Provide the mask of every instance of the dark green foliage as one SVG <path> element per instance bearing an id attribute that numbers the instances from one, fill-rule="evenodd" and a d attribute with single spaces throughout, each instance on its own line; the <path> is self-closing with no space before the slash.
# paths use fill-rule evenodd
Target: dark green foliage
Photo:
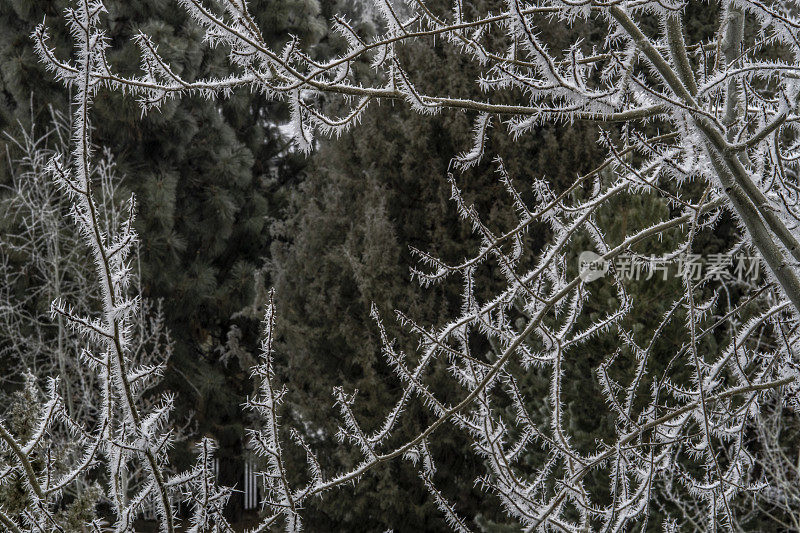
<path id="1" fill-rule="evenodd" d="M 45 16 L 50 20 L 59 19 L 67 3 L 62 0 L 54 0 L 38 2 L 23 0 L 14 0 L 0 4 L 0 77 L 0 130 L 9 130 L 19 119 L 29 128 L 32 114 L 35 119 L 48 120 L 46 109 L 49 104 L 61 108 L 67 100 L 61 85 L 45 72 L 34 52 L 30 36 L 35 26 L 43 20 Z M 54 44 L 58 45 L 62 50 L 69 41 L 63 26 L 54 30 Z M 3 167 L 0 173 L 5 173 L 7 169 Z"/>
<path id="2" fill-rule="evenodd" d="M 344 383 L 347 390 L 358 389 L 365 429 L 375 429 L 401 389 L 381 361 L 376 329 L 368 317 L 370 303 L 374 301 L 390 328 L 392 310 L 397 308 L 424 325 L 439 324 L 458 313 L 460 282 L 425 290 L 408 283 L 408 268 L 413 264 L 407 246 L 418 247 L 455 262 L 475 250 L 467 225 L 457 220 L 445 178 L 451 157 L 469 146 L 469 116 L 449 112 L 433 118 L 416 116 L 400 104 L 383 103 L 370 109 L 361 125 L 335 142 L 323 141 L 305 174 L 306 178 L 293 199 L 288 221 L 275 227 L 277 236 L 286 241 L 273 244 L 269 272 L 278 290 L 283 376 L 289 383 L 292 417 L 312 425 L 309 437 L 329 447 L 337 425 L 329 406 L 331 387 Z M 368 475 L 354 491 L 329 496 L 307 514 L 314 529 L 329 530 L 331 524 L 358 532 L 390 527 L 397 531 L 446 530 L 410 466 L 391 464 L 372 479 Z M 500 154 L 521 191 L 526 195 L 533 177 L 546 177 L 556 192 L 602 161 L 593 126 L 546 128 L 514 143 L 501 131 L 493 135 L 487 155 Z M 596 439 L 613 434 L 611 419 L 597 416 L 605 402 L 595 370 L 600 361 L 615 350 L 619 340 L 609 333 L 571 359 L 565 375 L 568 425 L 580 450 L 587 451 L 596 447 Z M 464 514 L 485 531 L 505 531 L 504 520 L 473 484 L 479 466 L 456 434 L 438 434 L 434 456 L 450 463 L 440 469 L 442 490 Z M 437 44 L 429 50 L 405 50 L 413 59 L 415 84 L 433 94 L 474 95 L 473 72 L 449 47 Z M 602 213 L 600 222 L 612 243 L 671 214 L 664 202 L 647 197 L 625 197 Z M 509 201 L 495 180 L 492 166 L 486 163 L 456 178 L 468 197 L 495 229 L 510 228 Z M 641 282 L 630 288 L 639 306 L 628 327 L 641 339 L 647 338 L 667 310 L 671 295 L 681 292 L 680 282 L 672 279 L 664 283 Z M 547 376 L 533 369 L 522 384 L 531 412 L 546 423 L 550 410 L 540 400 L 547 397 Z M 584 320 L 587 326 L 615 303 L 613 288 L 597 283 Z M 730 225 L 722 224 L 716 234 L 699 236 L 699 247 L 707 252 L 722 251 Z M 665 365 L 674 338 L 682 334 L 684 318 L 677 318 L 666 333 L 659 364 Z M 414 412 L 402 433 L 407 436 L 425 426 L 426 414 Z M 407 353 L 413 353 L 416 340 L 396 326 L 391 329 Z M 538 230 L 529 235 L 527 246 L 534 255 L 547 237 Z M 436 393 L 446 398 L 448 379 L 443 372 L 432 379 Z M 491 295 L 491 272 L 483 272 L 475 284 Z M 548 37 L 565 38 L 564 30 L 551 26 Z M 650 242 L 647 254 L 658 254 L 663 248 Z M 691 31 L 702 32 L 707 26 L 694 21 Z M 336 456 L 347 465 L 357 458 Z M 540 464 L 542 457 L 530 457 L 532 464 Z M 604 478 L 592 481 L 608 485 Z"/>
<path id="3" fill-rule="evenodd" d="M 33 436 L 41 417 L 42 399 L 34 376 L 29 373 L 24 376 L 24 386 L 19 390 L 11 394 L 11 400 L 6 412 L 6 427 L 18 442 L 25 443 Z M 77 490 L 62 501 L 58 517 L 58 524 L 64 533 L 82 533 L 86 530 L 84 525 L 96 518 L 96 507 L 101 497 L 100 487 L 95 483 Z M 17 516 L 30 505 L 29 491 L 25 488 L 22 473 L 13 471 L 0 487 L 0 500 L 4 512 L 11 516 Z M 48 434 L 36 446 L 32 462 L 33 468 L 39 468 L 48 460 L 57 465 L 66 459 L 66 455 L 71 451 L 69 443 L 54 442 Z M 6 449 L 0 456 L 0 468 L 4 469 L 11 462 L 11 449 Z"/>
<path id="4" fill-rule="evenodd" d="M 287 416 L 306 425 L 309 440 L 337 455 L 329 457 L 330 467 L 339 469 L 358 460 L 358 452 L 344 453 L 334 438 L 338 421 L 332 406 L 331 388 L 341 383 L 348 392 L 358 388 L 357 409 L 366 430 L 375 430 L 401 393 L 400 385 L 382 361 L 377 329 L 368 314 L 374 301 L 386 325 L 407 354 L 414 354 L 417 340 L 394 321 L 393 312 L 396 308 L 423 325 L 442 324 L 458 314 L 462 282 L 458 279 L 424 290 L 409 279 L 409 268 L 416 265 L 408 246 L 430 251 L 454 263 L 474 252 L 476 244 L 468 225 L 458 219 L 446 178 L 452 156 L 470 147 L 472 115 L 447 112 L 433 118 L 416 115 L 403 104 L 384 102 L 369 109 L 360 125 L 336 141 L 323 140 L 304 174 L 305 179 L 293 196 L 287 221 L 276 225 L 268 271 L 277 292 L 281 338 L 277 362 L 289 388 Z M 546 176 L 561 188 L 598 161 L 600 150 L 589 128 L 548 128 L 515 142 L 496 124 L 484 164 L 456 177 L 460 187 L 497 232 L 511 228 L 515 221 L 509 200 L 490 161 L 493 155 L 501 155 L 520 189 L 529 195 L 532 179 Z M 356 489 L 332 493 L 306 511 L 307 528 L 316 531 L 444 531 L 448 529 L 412 466 L 398 460 L 363 478 Z M 498 508 L 473 482 L 483 468 L 459 433 L 444 429 L 437 433 L 432 451 L 438 463 L 437 483 L 459 511 L 472 519 L 483 512 L 482 523 L 503 520 Z M 474 71 L 451 47 L 437 43 L 429 51 L 416 47 L 403 51 L 414 59 L 416 85 L 432 92 L 475 96 Z M 394 441 L 416 434 L 430 420 L 428 412 L 415 405 Z M 436 368 L 430 382 L 439 398 L 454 400 L 453 382 L 442 364 Z M 486 271 L 477 279 L 479 297 L 488 297 L 497 287 L 498 273 Z M 531 250 L 539 250 L 546 236 L 536 231 L 526 239 Z"/>
<path id="5" fill-rule="evenodd" d="M 24 442 L 32 436 L 40 415 L 40 400 L 34 377 L 30 373 L 25 378 L 23 387 L 11 395 L 11 401 L 7 413 L 7 430 L 19 441 Z M 9 480 L 0 486 L 0 500 L 5 510 L 15 515 L 24 510 L 29 503 L 29 497 L 23 483 L 23 477 L 20 473 L 14 472 Z M 4 467 L 12 462 L 12 451 L 8 448 L 0 457 L 0 467 Z"/>
<path id="6" fill-rule="evenodd" d="M 217 349 L 234 323 L 233 315 L 252 302 L 255 270 L 268 253 L 269 238 L 266 228 L 269 217 L 275 216 L 280 200 L 277 187 L 291 178 L 291 163 L 280 155 L 287 148 L 275 129 L 282 116 L 261 97 L 243 93 L 221 102 L 192 98 L 170 103 L 141 120 L 137 103 L 120 95 L 107 93 L 96 101 L 96 115 L 116 120 L 97 120 L 99 142 L 123 149 L 119 157 L 125 161 L 140 194 L 141 259 L 148 293 L 166 298 L 165 310 L 178 347 L 172 362 L 180 372 L 169 373 L 168 387 L 181 391 L 179 411 L 188 416 L 193 410 L 201 434 L 211 434 L 220 442 L 221 484 L 240 484 L 241 468 L 239 459 L 244 439 L 241 405 L 249 388 L 249 368 L 221 363 Z M 136 28 L 151 34 L 161 50 L 183 76 L 191 79 L 217 73 L 223 63 L 225 50 L 210 50 L 201 43 L 198 29 L 188 24 L 184 12 L 169 3 L 116 3 L 109 9 L 110 35 L 114 42 L 125 43 Z M 302 34 L 312 41 L 319 35 L 318 7 L 314 0 L 287 2 L 272 0 L 250 4 L 269 40 L 286 39 L 288 33 Z M 137 69 L 139 60 L 127 43 L 113 61 L 121 71 Z M 256 345 L 255 326 L 237 320 L 247 334 L 243 344 Z M 230 506 L 235 516 L 240 504 L 236 493 Z"/>

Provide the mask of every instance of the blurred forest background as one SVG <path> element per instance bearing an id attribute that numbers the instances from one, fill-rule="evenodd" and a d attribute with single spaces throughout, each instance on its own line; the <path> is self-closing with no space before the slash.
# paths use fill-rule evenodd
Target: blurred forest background
<path id="1" fill-rule="evenodd" d="M 221 102 L 192 98 L 173 101 L 142 119 L 135 100 L 101 90 L 94 106 L 95 141 L 114 156 L 121 198 L 134 191 L 138 200 L 139 266 L 143 294 L 161 308 L 162 328 L 169 334 L 171 354 L 163 387 L 176 393 L 176 419 L 183 424 L 187 444 L 174 450 L 177 465 L 189 462 L 188 443 L 208 434 L 220 445 L 220 484 L 242 486 L 246 415 L 240 406 L 253 388 L 250 378 L 266 288 L 275 287 L 279 309 L 278 373 L 291 389 L 285 415 L 299 428 L 333 468 L 347 467 L 359 458 L 336 447 L 331 389 L 340 382 L 359 390 L 362 420 L 378 419 L 394 403 L 399 387 L 380 357 L 378 330 L 368 316 L 372 301 L 386 317 L 396 308 L 426 324 L 442 323 L 459 310 L 459 283 L 423 289 L 410 280 L 410 245 L 457 261 L 475 246 L 468 227 L 457 219 L 446 178 L 451 158 L 469 145 L 471 116 L 449 111 L 434 118 L 422 117 L 401 105 L 382 104 L 369 110 L 361 125 L 339 139 L 322 139 L 309 158 L 295 152 L 281 132 L 287 109 L 246 91 Z M 34 56 L 30 33 L 44 18 L 58 20 L 67 0 L 8 0 L 0 3 L 0 126 L 5 161 L 0 172 L 0 233 L 13 234 L 20 221 L 12 184 L 19 174 L 20 145 L 11 140 L 50 132 L 53 115 L 68 114 L 68 96 Z M 305 514 L 307 531 L 445 531 L 446 526 L 415 472 L 394 461 L 353 487 L 328 495 Z M 139 57 L 130 38 L 140 28 L 158 40 L 160 50 L 188 79 L 218 73 L 227 51 L 209 49 L 181 9 L 166 0 L 108 1 L 107 25 L 116 69 L 135 73 Z M 501 131 L 490 138 L 490 152 L 500 154 L 522 190 L 537 176 L 564 185 L 603 162 L 595 127 L 583 126 L 544 128 L 515 142 Z M 376 19 L 365 2 L 357 0 L 250 0 L 264 34 L 278 49 L 291 33 L 322 58 L 342 45 L 328 30 L 326 22 L 336 13 L 347 13 L 365 35 L 375 30 Z M 501 515 L 485 515 L 484 494 L 473 482 L 479 469 L 463 438 L 443 431 L 436 444 L 444 488 L 460 511 L 485 531 L 505 531 Z M 403 50 L 430 79 L 417 81 L 437 93 L 476 94 L 474 67 L 439 42 L 423 50 L 412 47 Z M 47 324 L 50 301 L 77 280 L 84 259 L 65 250 L 63 260 L 75 263 L 48 289 L 25 301 L 26 313 L 41 318 L 42 326 L 26 333 L 51 349 L 37 351 L 41 359 L 25 366 L 46 369 L 57 348 L 61 360 L 77 360 L 79 346 L 58 343 L 58 324 Z M 512 214 L 489 161 L 458 178 L 468 197 L 499 226 L 509 222 Z M 596 363 L 590 354 L 569 371 L 585 376 L 585 383 L 574 386 L 569 404 L 571 422 L 591 436 L 607 421 L 594 417 L 592 405 L 603 401 L 592 369 Z M 27 295 L 37 283 L 29 250 L 2 249 L 2 268 L 16 273 L 8 297 Z M 2 395 L 8 400 L 23 383 L 4 331 L 0 332 Z M 645 219 L 660 208 L 645 201 L 620 207 L 619 224 Z M 716 20 L 715 6 L 703 5 L 689 21 L 688 32 L 702 35 Z M 672 290 L 666 283 L 642 287 L 640 297 L 652 303 L 643 323 L 661 316 L 659 291 Z M 428 415 L 405 418 L 404 436 L 420 430 Z M 232 520 L 247 521 L 239 493 L 229 505 Z M 713 252 L 715 239 L 726 242 L 726 221 L 708 238 L 707 249 Z M 401 347 L 412 351 L 417 341 L 393 325 Z M 532 373 L 526 387 L 532 391 L 546 386 L 547 380 Z M 534 251 L 544 236 L 532 234 L 527 243 Z M 55 47 L 68 50 L 67 34 L 61 33 Z M 586 27 L 586 39 L 604 39 Z M 598 344 L 598 360 L 607 347 Z M 543 406 L 531 406 L 544 417 Z"/>

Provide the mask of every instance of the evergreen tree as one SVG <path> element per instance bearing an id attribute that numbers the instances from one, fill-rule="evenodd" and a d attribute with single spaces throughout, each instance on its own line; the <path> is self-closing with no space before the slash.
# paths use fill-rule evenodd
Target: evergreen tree
<path id="1" fill-rule="evenodd" d="M 469 144 L 470 116 L 448 112 L 431 120 L 397 105 L 370 109 L 355 130 L 335 140 L 322 140 L 304 173 L 304 181 L 294 193 L 286 222 L 273 226 L 278 239 L 273 245 L 268 269 L 281 304 L 283 376 L 291 385 L 291 413 L 312 427 L 307 437 L 321 445 L 331 441 L 337 429 L 328 411 L 315 408 L 326 403 L 333 385 L 344 383 L 358 391 L 363 417 L 379 423 L 398 390 L 380 356 L 380 341 L 368 311 L 373 301 L 387 320 L 396 308 L 422 323 L 442 323 L 457 313 L 461 284 L 421 289 L 408 281 L 409 268 L 417 265 L 409 251 L 410 245 L 456 261 L 473 251 L 469 229 L 456 216 L 446 179 L 452 156 Z M 329 523 L 346 524 L 349 531 L 367 531 L 389 527 L 397 531 L 447 530 L 419 479 L 401 465 L 391 464 L 372 479 L 365 479 L 352 494 L 336 495 L 307 516 L 321 532 Z M 532 179 L 546 177 L 557 191 L 603 162 L 594 129 L 585 125 L 566 128 L 542 128 L 537 134 L 510 142 L 504 134 L 492 135 L 487 153 L 500 155 L 521 190 L 529 192 Z M 593 345 L 590 355 L 570 364 L 568 393 L 570 425 L 588 450 L 604 429 L 613 432 L 610 420 L 597 419 L 595 406 L 604 403 L 600 382 L 592 369 L 613 350 L 615 339 L 607 338 Z M 440 470 L 460 473 L 443 486 L 459 511 L 473 519 L 486 531 L 505 531 L 501 518 L 480 513 L 482 494 L 468 475 L 472 456 L 455 435 L 437 438 L 438 457 L 453 457 L 454 467 Z M 470 94 L 474 73 L 455 68 L 464 65 L 450 46 L 407 50 L 418 74 L 431 73 L 427 78 L 414 80 L 423 93 Z M 492 164 L 484 164 L 457 179 L 475 206 L 500 228 L 509 221 L 508 199 L 497 183 Z M 627 199 L 604 212 L 601 223 L 611 234 L 621 237 L 635 227 L 645 227 L 669 212 L 663 202 L 646 197 Z M 652 330 L 666 310 L 667 295 L 680 290 L 678 281 L 661 284 L 641 282 L 631 289 L 647 303 L 648 313 L 632 318 L 631 330 L 643 335 Z M 524 386 L 532 399 L 546 396 L 547 378 L 532 371 Z M 599 289 L 585 320 L 596 320 L 613 292 L 607 287 Z M 724 236 L 702 235 L 709 251 L 723 251 L 729 220 L 717 231 Z M 693 18 L 692 32 L 704 32 L 715 23 L 713 12 Z M 412 353 L 416 339 L 398 326 L 392 330 L 408 354 Z M 531 234 L 526 244 L 535 254 L 546 237 Z M 541 405 L 530 406 L 546 422 L 549 413 Z M 423 417 L 417 426 L 405 428 L 409 435 L 426 424 Z M 476 279 L 489 292 L 488 275 Z M 550 37 L 559 37 L 559 27 L 549 27 Z M 588 40 L 603 38 L 587 28 Z M 353 458 L 335 457 L 346 463 Z"/>
<path id="2" fill-rule="evenodd" d="M 275 237 L 267 270 L 281 306 L 279 364 L 290 389 L 288 413 L 308 428 L 307 440 L 333 451 L 337 421 L 328 409 L 333 386 L 344 383 L 347 391 L 357 389 L 362 420 L 371 420 L 375 429 L 401 390 L 380 356 L 380 339 L 369 309 L 374 301 L 387 327 L 407 353 L 413 353 L 417 339 L 392 319 L 395 308 L 424 324 L 442 324 L 458 313 L 462 288 L 460 280 L 423 290 L 409 279 L 409 269 L 417 264 L 408 247 L 412 246 L 457 261 L 475 249 L 470 229 L 456 214 L 447 178 L 452 156 L 469 145 L 472 117 L 464 113 L 445 113 L 431 120 L 402 107 L 385 104 L 369 109 L 359 127 L 335 140 L 319 140 L 319 149 L 312 154 L 301 185 L 294 191 L 286 221 L 273 225 Z M 332 495 L 305 513 L 311 531 L 373 531 L 391 528 L 395 531 L 445 531 L 447 526 L 418 476 L 403 463 L 391 463 L 360 482 L 357 488 Z M 489 152 L 500 155 L 522 190 L 529 191 L 533 179 L 544 176 L 565 185 L 597 163 L 601 149 L 589 128 L 543 128 L 538 135 L 512 142 L 503 134 L 491 135 Z M 474 519 L 485 496 L 473 481 L 482 466 L 457 432 L 443 432 L 435 442 L 442 476 L 452 473 L 443 486 L 458 509 Z M 414 81 L 429 91 L 451 90 L 460 94 L 478 93 L 471 83 L 475 72 L 465 71 L 456 51 L 437 42 L 432 51 L 416 47 L 406 51 L 420 72 L 431 73 L 426 79 Z M 500 230 L 513 221 L 510 201 L 498 183 L 494 167 L 489 161 L 456 178 L 469 198 Z M 424 427 L 429 416 L 421 410 L 407 419 L 402 434 L 408 436 Z M 352 465 L 358 455 L 339 453 L 329 458 L 332 464 Z M 487 294 L 493 289 L 489 272 L 479 275 L 477 285 Z M 525 243 L 531 250 L 539 249 L 545 236 L 532 234 Z M 445 368 L 439 368 L 435 380 L 447 383 Z M 446 388 L 435 392 L 447 398 Z"/>

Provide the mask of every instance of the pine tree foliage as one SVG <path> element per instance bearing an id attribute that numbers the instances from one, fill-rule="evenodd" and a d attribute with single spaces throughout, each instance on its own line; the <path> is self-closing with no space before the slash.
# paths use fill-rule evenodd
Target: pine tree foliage
<path id="1" fill-rule="evenodd" d="M 420 343 L 416 354 L 406 354 L 382 333 L 382 355 L 403 388 L 381 424 L 367 428 L 358 420 L 355 392 L 337 386 L 333 396 L 341 417 L 340 440 L 361 453 L 362 461 L 351 470 L 329 475 L 306 444 L 310 475 L 304 487 L 288 484 L 277 415 L 284 389 L 273 382 L 271 355 L 273 308 L 269 309 L 262 363 L 256 370 L 262 387 L 251 405 L 264 416 L 264 428 L 253 433 L 257 449 L 266 459 L 269 490 L 264 503 L 269 512 L 259 531 L 282 521 L 288 531 L 300 531 L 302 507 L 313 497 L 357 481 L 379 465 L 398 458 L 410 462 L 454 531 L 472 528 L 436 483 L 437 471 L 431 448 L 441 427 L 449 424 L 469 439 L 486 472 L 477 481 L 518 527 L 528 532 L 646 529 L 657 489 L 669 492 L 678 510 L 695 509 L 711 531 L 736 527 L 734 499 L 761 487 L 749 478 L 755 463 L 746 430 L 767 393 L 786 403 L 797 396 L 797 314 L 800 309 L 796 195 L 798 21 L 792 4 L 770 5 L 748 1 L 720 2 L 722 17 L 711 42 L 684 43 L 682 4 L 507 1 L 496 13 L 473 13 L 459 0 L 448 14 L 435 13 L 423 0 L 409 1 L 405 10 L 386 0 L 374 2 L 386 32 L 367 42 L 342 18 L 334 22 L 351 46 L 345 54 L 325 62 L 310 57 L 293 39 L 281 51 L 268 48 L 243 0 L 220 0 L 211 6 L 197 0 L 179 2 L 204 30 L 207 43 L 228 49 L 231 70 L 217 79 L 185 80 L 159 54 L 156 41 L 141 33 L 142 76 L 116 74 L 106 60 L 103 34 L 95 29 L 103 4 L 84 2 L 68 15 L 79 47 L 76 62 L 61 61 L 49 46 L 44 26 L 35 33 L 41 58 L 76 92 L 75 168 L 71 174 L 57 158 L 52 167 L 75 202 L 75 217 L 93 251 L 103 292 L 103 316 L 97 319 L 75 317 L 64 305 L 54 308 L 91 336 L 107 340 L 108 352 L 94 361 L 110 384 L 102 430 L 125 442 L 124 450 L 145 464 L 153 482 L 117 514 L 125 521 L 144 497 L 159 499 L 162 529 L 173 530 L 172 485 L 160 475 L 165 437 L 161 431 L 169 405 L 142 414 L 129 385 L 132 378 L 125 367 L 126 325 L 132 305 L 126 298 L 125 254 L 134 238 L 128 223 L 114 234 L 103 234 L 92 220 L 95 208 L 88 182 L 88 104 L 99 85 L 138 96 L 145 112 L 186 93 L 218 98 L 242 86 L 288 104 L 291 130 L 300 150 L 312 150 L 315 131 L 334 135 L 355 122 L 374 99 L 402 100 L 423 116 L 454 108 L 477 113 L 475 146 L 455 161 L 466 170 L 482 156 L 487 125 L 502 119 L 512 135 L 521 136 L 543 123 L 582 120 L 621 124 L 616 135 L 602 135 L 609 159 L 561 191 L 544 179 L 533 182 L 531 199 L 518 190 L 500 158 L 494 160 L 499 182 L 517 212 L 515 225 L 493 229 L 464 195 L 454 174 L 448 175 L 456 210 L 481 244 L 472 256 L 454 263 L 420 250 L 414 275 L 425 287 L 457 276 L 463 283 L 461 312 L 444 326 L 427 327 L 399 312 L 398 319 Z M 634 266 L 652 274 L 659 262 L 687 259 L 696 252 L 698 235 L 719 223 L 723 213 L 732 213 L 740 223 L 738 240 L 727 253 L 754 248 L 769 271 L 767 281 L 756 284 L 730 282 L 713 270 L 697 278 L 687 274 L 657 327 L 645 332 L 630 331 L 627 320 L 640 305 L 615 260 L 632 253 Z M 478 83 L 490 96 L 485 100 L 426 94 L 414 82 L 413 65 L 404 64 L 397 50 L 403 43 L 436 36 L 446 40 L 484 68 Z M 605 406 L 594 406 L 613 420 L 613 430 L 588 448 L 577 443 L 564 401 L 567 361 L 590 356 L 592 342 L 614 335 L 617 344 L 593 369 L 603 388 Z M 601 224 L 599 214 L 621 198 L 646 195 L 658 196 L 669 209 L 665 216 L 614 238 Z M 578 40 L 558 53 L 539 37 L 538 26 L 547 16 L 567 25 L 583 20 L 606 27 L 608 38 L 594 50 Z M 614 297 L 600 303 L 585 270 L 574 269 L 574 246 L 579 237 L 588 239 L 596 253 L 593 266 L 610 268 L 603 282 Z M 534 370 L 548 375 L 546 425 L 536 421 L 518 381 Z M 392 439 L 412 403 L 424 408 L 432 420 L 415 437 Z M 1 432 L 22 471 L 31 472 L 30 450 L 47 425 L 47 414 L 25 446 Z M 446 398 L 432 391 L 425 380 L 436 365 L 445 365 L 453 383 Z M 728 343 L 707 352 L 706 339 L 732 315 L 740 319 Z M 490 267 L 503 287 L 486 298 L 475 288 L 476 270 Z M 666 364 L 654 357 L 655 347 L 671 341 L 661 333 L 676 322 L 683 332 Z M 339 94 L 350 111 L 328 117 L 315 105 L 321 94 Z M 546 227 L 549 243 L 529 262 L 522 236 Z M 370 86 L 353 76 L 352 62 L 368 57 L 381 76 Z M 646 245 L 670 235 L 669 247 L 656 258 L 645 258 Z M 518 94 L 518 105 L 493 104 L 491 95 L 501 90 Z M 26 474 L 34 502 L 45 496 L 35 474 Z M 682 518 L 666 507 L 665 527 L 678 530 Z M 57 412 L 58 398 L 53 393 L 42 412 Z M 604 491 L 588 481 L 597 475 L 606 480 Z"/>
<path id="2" fill-rule="evenodd" d="M 357 465 L 358 456 L 335 445 L 336 421 L 315 406 L 329 402 L 331 387 L 342 384 L 359 390 L 356 410 L 363 425 L 380 424 L 383 411 L 394 402 L 398 384 L 380 355 L 380 339 L 369 314 L 372 301 L 384 314 L 398 308 L 421 323 L 441 325 L 458 312 L 461 289 L 457 279 L 421 291 L 408 281 L 409 267 L 417 264 L 408 248 L 435 249 L 440 256 L 456 259 L 472 253 L 475 242 L 452 208 L 446 175 L 452 155 L 461 152 L 471 136 L 471 117 L 461 113 L 444 113 L 434 121 L 401 105 L 377 105 L 364 114 L 358 127 L 333 140 L 321 138 L 303 173 L 303 185 L 294 193 L 287 221 L 274 225 L 275 238 L 267 270 L 281 307 L 278 372 L 290 388 L 288 416 L 300 423 L 328 467 Z M 351 490 L 329 495 L 303 513 L 308 530 L 324 529 L 332 523 L 343 529 L 412 531 L 448 529 L 418 475 L 399 462 L 386 464 Z M 565 128 L 549 127 L 514 141 L 495 126 L 486 139 L 493 153 L 500 154 L 518 184 L 544 174 L 559 188 L 603 160 L 592 127 L 579 124 Z M 480 460 L 471 453 L 468 441 L 451 428 L 444 428 L 430 448 L 438 460 L 438 485 L 470 521 L 478 514 L 501 520 L 502 512 L 482 506 L 485 496 L 473 480 L 481 471 Z M 402 50 L 404 61 L 415 66 L 418 86 L 429 92 L 448 91 L 480 97 L 480 89 L 470 87 L 478 69 L 459 59 L 460 53 L 437 40 L 434 47 L 420 41 Z M 514 214 L 496 180 L 489 156 L 460 180 L 467 196 L 486 217 L 486 224 L 503 227 L 514 223 Z M 398 428 L 395 438 L 413 435 L 427 424 L 424 410 L 414 407 Z M 413 354 L 417 343 L 393 320 L 385 320 L 388 335 L 397 337 L 397 348 Z M 432 392 L 446 396 L 452 387 L 445 368 L 440 365 L 427 380 Z M 476 272 L 476 285 L 482 298 L 491 293 L 498 282 L 487 269 Z M 525 247 L 536 251 L 547 237 L 544 231 L 525 235 Z M 363 36 L 371 35 L 364 18 L 349 14 Z M 538 399 L 538 393 L 528 392 L 526 396 Z"/>

